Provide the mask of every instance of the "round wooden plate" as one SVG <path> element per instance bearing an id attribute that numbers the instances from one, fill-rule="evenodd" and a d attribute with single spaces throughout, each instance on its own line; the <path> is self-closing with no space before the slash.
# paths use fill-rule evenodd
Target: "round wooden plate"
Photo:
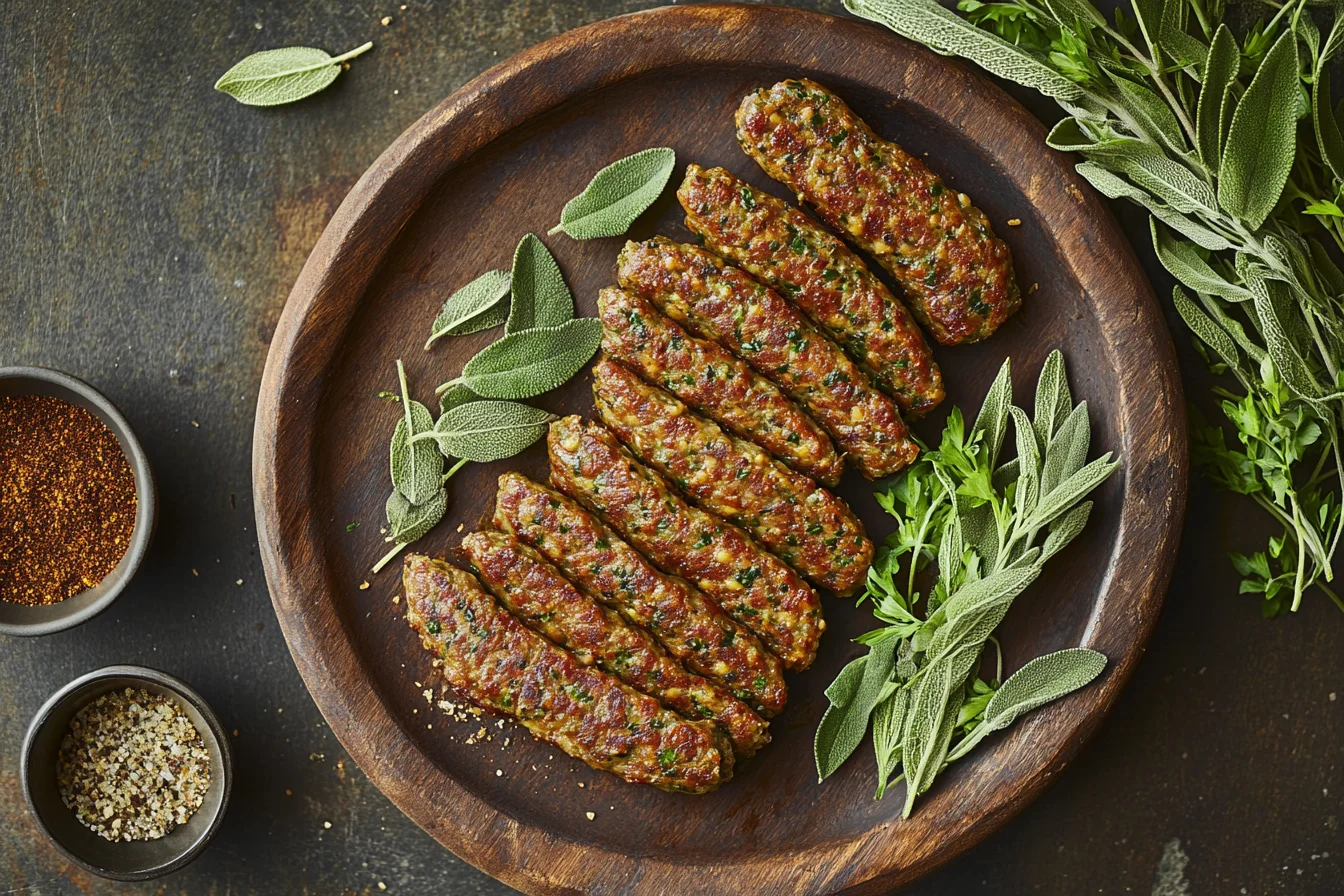
<path id="1" fill-rule="evenodd" d="M 277 329 L 264 376 L 255 429 L 254 484 L 262 554 L 277 614 L 300 672 L 345 749 L 393 802 L 453 852 L 509 884 L 530 892 L 875 892 L 915 878 L 981 840 L 1039 793 L 1097 727 L 1136 663 L 1159 610 L 1176 550 L 1187 486 L 1184 414 L 1172 346 L 1150 288 L 1120 230 L 1064 157 L 1045 148 L 1042 124 L 988 81 L 865 22 L 779 8 L 702 6 L 664 9 L 614 19 L 556 37 L 500 65 L 459 90 L 402 135 L 364 175 L 334 216 L 301 273 Z M 377 534 L 388 489 L 387 443 L 400 410 L 375 394 L 396 387 L 395 359 L 404 357 L 414 393 L 424 400 L 497 332 L 453 339 L 422 351 L 430 322 L 449 292 L 490 268 L 507 268 L 515 242 L 527 231 L 544 233 L 600 166 L 649 145 L 674 146 L 680 164 L 724 165 L 757 185 L 784 196 L 735 146 L 731 113 L 747 90 L 804 74 L 832 87 L 881 133 L 917 153 L 985 210 L 1013 250 L 1025 307 L 986 344 L 937 351 L 953 403 L 972 415 L 1003 358 L 1012 356 L 1018 403 L 1029 408 L 1037 370 L 1050 348 L 1064 350 L 1075 395 L 1090 401 L 1094 453 L 1118 451 L 1125 467 L 1101 488 L 1088 530 L 1020 600 L 1001 631 L 1009 669 L 1043 652 L 1081 643 L 1104 652 L 1111 662 L 1099 683 L 1025 718 L 942 776 L 908 821 L 900 818 L 902 790 L 874 801 L 874 761 L 866 745 L 825 784 L 817 784 L 810 745 L 829 681 L 860 650 L 850 639 L 874 625 L 869 609 L 827 597 L 828 632 L 814 668 L 790 678 L 791 704 L 772 725 L 774 741 L 717 793 L 693 798 L 625 784 L 487 717 L 494 740 L 465 743 L 479 725 L 453 722 L 422 696 L 442 681 L 400 614 L 398 565 L 374 577 L 367 570 L 386 548 Z M 414 549 L 447 556 L 492 507 L 495 479 L 508 468 L 545 478 L 544 447 L 536 446 L 510 462 L 469 466 L 452 481 L 450 516 Z M 619 239 L 579 241 L 547 238 L 585 315 L 594 314 L 596 290 L 612 282 Z M 851 472 L 840 489 L 879 539 L 892 529 L 867 484 Z M 687 238 L 671 189 L 632 232 Z M 557 413 L 593 413 L 587 374 L 536 402 Z M 926 440 L 938 437 L 943 413 L 916 427 Z"/>

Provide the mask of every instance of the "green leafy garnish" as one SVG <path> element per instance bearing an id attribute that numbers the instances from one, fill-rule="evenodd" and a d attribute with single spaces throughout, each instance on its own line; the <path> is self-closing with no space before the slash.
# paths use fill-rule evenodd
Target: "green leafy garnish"
<path id="1" fill-rule="evenodd" d="M 580 195 L 569 201 L 563 208 L 560 223 L 550 231 L 550 235 L 563 231 L 576 240 L 623 235 L 638 217 L 658 198 L 668 181 L 675 165 L 675 153 L 671 148 L 660 147 L 647 149 L 614 162 L 599 171 Z"/>
<path id="2" fill-rule="evenodd" d="M 335 58 L 322 50 L 308 47 L 291 47 L 258 52 L 246 57 L 227 71 L 215 84 L 215 89 L 228 94 L 244 104 L 254 106 L 275 106 L 303 99 L 322 90 L 331 84 L 341 72 L 343 63 L 369 50 L 374 44 L 369 42 Z"/>
<path id="3" fill-rule="evenodd" d="M 906 780 L 905 816 L 947 764 L 964 755 L 987 734 L 1008 726 L 1017 716 L 1085 685 L 1101 671 L 1106 659 L 1095 651 L 1077 648 L 1038 658 L 999 686 L 1000 671 L 988 683 L 977 675 L 987 644 L 997 644 L 992 635 L 1015 599 L 1038 577 L 1044 562 L 1064 548 L 1084 527 L 1092 504 L 1083 499 L 1120 465 L 1107 454 L 1088 463 L 1090 432 L 1086 404 L 1073 405 L 1060 353 L 1054 351 L 1045 362 L 1037 388 L 1034 419 L 1012 404 L 1009 364 L 1004 363 L 969 431 L 958 408 L 951 411 L 938 448 L 929 449 L 886 490 L 875 493 L 879 505 L 898 520 L 897 529 L 877 552 L 864 596 L 882 626 L 858 638 L 870 650 L 850 663 L 826 691 L 830 704 L 818 728 L 814 744 L 819 780 L 829 776 L 856 750 L 871 722 L 878 770 L 877 798 L 900 777 Z M 999 462 L 1011 420 L 1017 458 Z M 936 567 L 936 577 L 925 597 L 916 590 L 920 574 Z"/>

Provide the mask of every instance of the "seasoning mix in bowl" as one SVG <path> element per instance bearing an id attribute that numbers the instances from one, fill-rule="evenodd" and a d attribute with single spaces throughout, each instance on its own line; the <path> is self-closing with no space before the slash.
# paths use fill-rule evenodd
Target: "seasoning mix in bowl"
<path id="1" fill-rule="evenodd" d="M 60 747 L 57 778 L 61 799 L 83 825 L 107 840 L 151 840 L 161 838 L 186 821 L 202 806 L 210 786 L 210 754 L 192 722 L 172 698 L 128 687 L 99 696 L 74 715 Z"/>
<path id="2" fill-rule="evenodd" d="M 224 726 L 199 693 L 172 675 L 141 666 L 111 666 L 85 674 L 60 689 L 40 708 L 29 726 L 20 756 L 20 776 L 25 800 L 38 827 L 64 856 L 90 872 L 116 880 L 146 880 L 176 871 L 201 853 L 222 824 L 232 788 L 232 758 Z"/>
<path id="3" fill-rule="evenodd" d="M 99 584 L 113 570 L 128 550 L 136 515 L 137 499 L 133 470 L 110 428 L 87 410 L 56 397 L 41 395 L 0 396 L 0 531 L 0 600 L 30 605 L 45 605 L 65 600 Z"/>
<path id="4" fill-rule="evenodd" d="M 66 374 L 43 368 L 0 368 L 0 634 L 40 635 L 62 630 L 88 620 L 111 604 L 133 577 L 147 551 L 155 523 L 155 489 L 147 457 L 125 419 L 107 399 L 85 383 Z"/>

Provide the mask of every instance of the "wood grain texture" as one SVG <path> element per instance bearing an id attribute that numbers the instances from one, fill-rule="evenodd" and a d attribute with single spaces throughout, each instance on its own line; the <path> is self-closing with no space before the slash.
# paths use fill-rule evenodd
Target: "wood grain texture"
<path id="1" fill-rule="evenodd" d="M 420 119 L 360 179 L 319 240 L 278 324 L 261 389 L 254 444 L 254 485 L 263 558 L 276 609 L 298 667 L 336 733 L 373 782 L 438 840 L 496 877 L 533 892 L 662 892 L 684 884 L 689 870 L 710 891 L 878 892 L 938 866 L 999 826 L 1050 782 L 1099 723 L 1132 671 L 1156 617 L 1171 569 L 1184 507 L 1186 472 L 1184 420 L 1171 345 L 1143 276 L 1116 226 L 1059 155 L 1043 150 L 1042 125 L 985 80 L 864 23 L 787 10 L 735 7 L 670 8 L 608 21 L 549 41 L 487 72 Z M 397 585 L 389 575 L 358 589 L 382 543 L 354 546 L 344 531 L 348 519 L 374 519 L 385 496 L 385 442 L 396 412 L 373 398 L 401 355 L 421 396 L 496 334 L 467 337 L 429 355 L 418 350 L 435 309 L 450 290 L 486 268 L 503 266 L 519 234 L 546 230 L 597 166 L 647 145 L 673 145 L 682 163 L 722 164 L 777 194 L 732 142 L 731 109 L 746 89 L 802 72 L 837 90 L 880 132 L 920 154 L 1002 226 L 1013 248 L 1021 285 L 1040 284 L 1020 314 L 984 345 L 939 350 L 951 402 L 974 407 L 1005 354 L 1014 358 L 1019 403 L 1028 402 L 1035 373 L 1050 348 L 1064 349 L 1076 394 L 1091 402 L 1095 447 L 1121 452 L 1127 467 L 1100 491 L 1091 529 L 1045 575 L 1003 627 L 1010 668 L 1041 652 L 1081 642 L 1107 653 L 1112 665 L 1098 686 L 1032 716 L 939 780 L 912 820 L 900 821 L 898 800 L 872 801 L 872 757 L 858 756 L 822 787 L 815 784 L 809 748 L 826 683 L 856 651 L 848 639 L 867 628 L 867 613 L 830 601 L 830 629 L 814 670 L 791 679 L 792 705 L 772 727 L 776 740 L 719 793 L 693 800 L 629 787 L 524 739 L 504 759 L 488 758 L 416 716 L 424 701 L 409 682 L 433 681 L 428 660 L 390 602 Z M 451 517 L 416 548 L 444 553 L 489 508 L 495 476 L 508 467 L 539 476 L 545 465 L 539 447 L 506 465 L 471 466 L 453 481 Z M 585 314 L 593 313 L 595 290 L 611 281 L 617 241 L 550 241 Z M 851 474 L 840 488 L 878 538 L 889 530 L 864 483 Z M 660 231 L 683 236 L 670 194 L 641 221 L 634 235 Z M 583 379 L 540 402 L 556 412 L 590 410 Z M 585 820 L 586 805 L 620 807 Z M 917 428 L 929 438 L 941 423 L 937 418 Z"/>

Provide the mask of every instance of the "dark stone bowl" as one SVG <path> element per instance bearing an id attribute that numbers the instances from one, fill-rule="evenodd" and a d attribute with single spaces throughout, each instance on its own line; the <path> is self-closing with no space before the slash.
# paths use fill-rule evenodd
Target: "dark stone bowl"
<path id="1" fill-rule="evenodd" d="M 111 666 L 85 674 L 66 685 L 47 700 L 30 723 L 21 752 L 20 775 L 24 798 L 40 829 L 66 858 L 94 874 L 118 881 L 141 881 L 159 877 L 181 869 L 203 851 L 222 823 L 232 787 L 232 758 L 227 736 L 219 719 L 197 692 L 181 681 L 162 672 L 141 666 Z M 203 804 L 188 821 L 158 840 L 118 842 L 107 841 L 84 826 L 61 800 L 57 783 L 58 749 L 72 717 L 86 704 L 107 692 L 130 686 L 175 700 L 196 727 L 210 755 L 211 784 Z"/>
<path id="2" fill-rule="evenodd" d="M 149 546 L 156 520 L 156 490 L 148 459 L 125 419 L 107 399 L 89 385 L 65 373 L 37 367 L 0 367 L 0 397 L 35 395 L 55 397 L 88 410 L 108 426 L 115 436 L 132 469 L 137 497 L 137 510 L 129 547 L 115 568 L 96 586 L 58 603 L 44 606 L 28 606 L 0 600 L 0 634 L 23 635 L 43 635 L 73 627 L 97 615 L 117 598 L 134 576 Z"/>

